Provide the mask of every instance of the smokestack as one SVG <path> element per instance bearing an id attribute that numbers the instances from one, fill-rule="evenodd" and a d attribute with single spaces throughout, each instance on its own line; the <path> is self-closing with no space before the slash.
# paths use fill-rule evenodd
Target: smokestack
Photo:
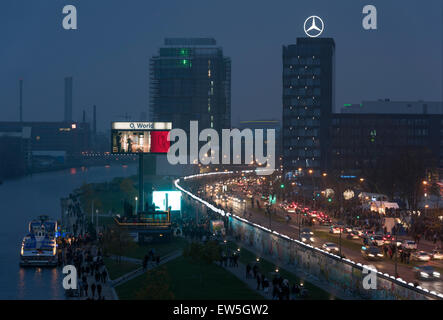
<path id="1" fill-rule="evenodd" d="M 23 122 L 23 79 L 20 79 L 19 82 L 19 118 L 20 122 Z"/>
<path id="2" fill-rule="evenodd" d="M 64 121 L 67 122 L 72 122 L 72 91 L 73 81 L 72 77 L 65 77 L 65 85 L 64 98 L 65 102 L 64 109 Z"/>
<path id="3" fill-rule="evenodd" d="M 93 133 L 95 137 L 97 130 L 96 121 L 97 123 L 96 112 L 96 105 L 94 105 L 93 108 Z"/>

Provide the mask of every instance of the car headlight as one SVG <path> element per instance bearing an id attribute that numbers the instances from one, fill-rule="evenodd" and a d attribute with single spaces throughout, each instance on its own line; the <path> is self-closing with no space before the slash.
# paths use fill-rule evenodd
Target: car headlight
<path id="1" fill-rule="evenodd" d="M 425 278 L 428 278 L 430 276 L 428 274 L 424 272 L 420 272 L 420 275 Z"/>
<path id="2" fill-rule="evenodd" d="M 380 254 L 376 254 L 378 255 L 376 256 L 383 257 L 383 254 L 379 253 Z"/>
<path id="3" fill-rule="evenodd" d="M 306 238 L 302 238 L 302 241 L 306 241 Z"/>
<path id="4" fill-rule="evenodd" d="M 367 256 L 374 257 L 374 255 L 372 254 L 367 254 L 369 255 Z"/>
<path id="5" fill-rule="evenodd" d="M 440 273 L 439 272 L 435 272 L 434 270 L 433 275 L 433 276 L 439 278 L 440 277 Z"/>
<path id="6" fill-rule="evenodd" d="M 312 237 L 311 236 L 310 241 L 314 242 L 314 238 Z"/>

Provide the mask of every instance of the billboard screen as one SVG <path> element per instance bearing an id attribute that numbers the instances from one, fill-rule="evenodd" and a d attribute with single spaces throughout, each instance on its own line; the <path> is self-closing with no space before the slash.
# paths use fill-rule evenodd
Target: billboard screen
<path id="1" fill-rule="evenodd" d="M 153 191 L 153 203 L 156 207 L 155 210 L 158 211 L 165 211 L 167 210 L 167 206 L 171 206 L 171 211 L 180 211 L 181 209 L 181 192 L 179 191 Z M 167 199 L 167 204 L 166 202 Z"/>
<path id="2" fill-rule="evenodd" d="M 170 122 L 113 122 L 111 132 L 112 153 L 120 154 L 153 153 L 164 154 L 169 151 L 170 143 L 167 138 L 172 126 Z"/>

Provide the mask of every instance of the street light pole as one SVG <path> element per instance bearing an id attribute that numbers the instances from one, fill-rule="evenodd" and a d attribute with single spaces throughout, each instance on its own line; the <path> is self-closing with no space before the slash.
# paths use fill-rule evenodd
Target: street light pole
<path id="1" fill-rule="evenodd" d="M 339 227 L 340 232 L 339 237 L 339 254 L 341 258 L 342 254 L 341 245 L 342 242 L 341 239 L 342 241 L 342 229 L 340 225 Z"/>
<path id="2" fill-rule="evenodd" d="M 135 199 L 136 203 L 136 207 L 135 210 L 136 208 L 135 213 L 137 216 L 138 212 L 138 198 L 136 195 Z"/>
<path id="3" fill-rule="evenodd" d="M 396 244 L 398 240 L 397 239 L 397 229 L 395 224 L 394 226 L 394 230 L 395 252 L 395 277 L 398 278 L 397 260 L 398 252 L 398 246 Z"/>

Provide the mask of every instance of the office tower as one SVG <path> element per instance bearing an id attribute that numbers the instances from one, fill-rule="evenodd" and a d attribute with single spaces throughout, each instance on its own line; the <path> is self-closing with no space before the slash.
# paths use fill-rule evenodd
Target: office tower
<path id="1" fill-rule="evenodd" d="M 231 114 L 230 98 L 231 82 L 231 59 L 224 56 L 222 48 L 217 46 L 214 38 L 165 38 L 164 46 L 159 49 L 159 54 L 150 58 L 150 119 L 156 121 L 171 121 L 174 128 L 181 128 L 189 132 L 189 121 L 194 120 L 199 121 L 199 129 L 213 128 L 219 131 L 224 128 L 230 128 Z"/>
<path id="2" fill-rule="evenodd" d="M 72 91 L 73 81 L 72 77 L 65 77 L 64 82 L 64 121 L 67 122 L 72 122 Z"/>
<path id="3" fill-rule="evenodd" d="M 19 121 L 22 122 L 23 120 L 23 81 L 21 78 L 19 81 Z"/>
<path id="4" fill-rule="evenodd" d="M 94 138 L 97 132 L 97 122 L 96 109 L 96 105 L 94 105 L 93 108 L 93 134 Z"/>
<path id="5" fill-rule="evenodd" d="M 283 166 L 285 173 L 295 172 L 298 168 L 306 168 L 313 169 L 316 174 L 320 173 L 319 169 L 325 170 L 328 166 L 329 142 L 329 130 L 331 117 L 334 107 L 334 76 L 335 44 L 332 38 L 297 38 L 296 44 L 283 47 L 283 162 Z"/>

